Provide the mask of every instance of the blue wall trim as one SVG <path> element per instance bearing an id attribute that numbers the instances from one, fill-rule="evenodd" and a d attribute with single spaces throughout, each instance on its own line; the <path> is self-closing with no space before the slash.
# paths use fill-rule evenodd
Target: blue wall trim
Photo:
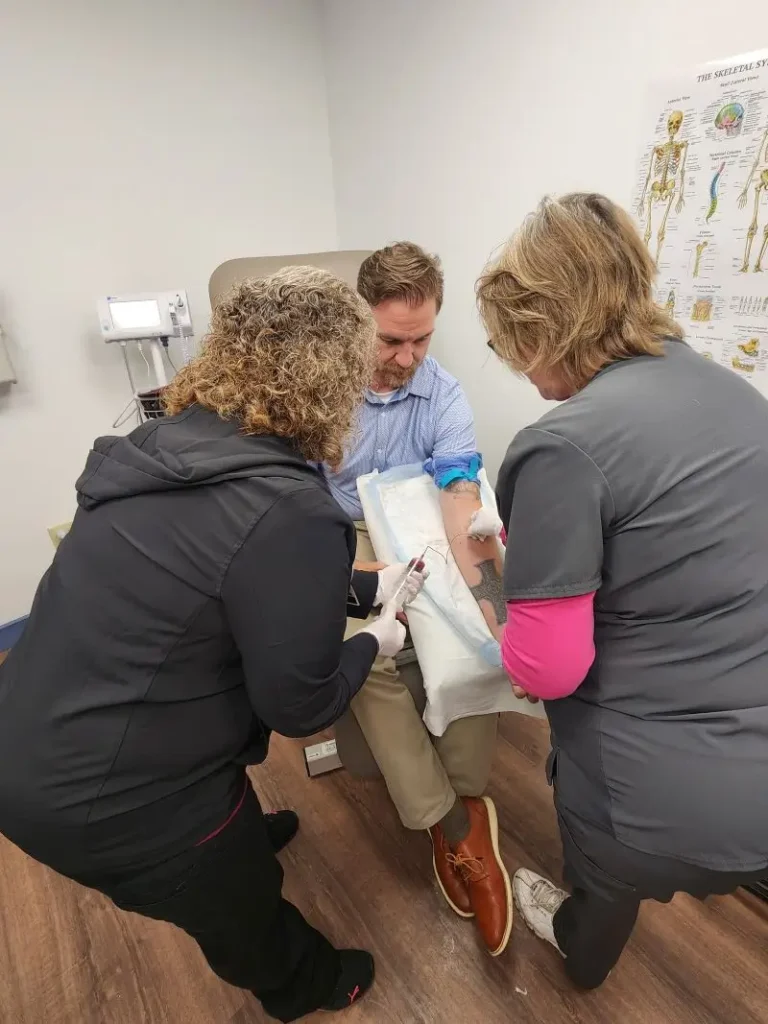
<path id="1" fill-rule="evenodd" d="M 5 624 L 0 624 L 0 652 L 9 650 L 15 643 L 21 635 L 28 619 L 28 615 Z"/>

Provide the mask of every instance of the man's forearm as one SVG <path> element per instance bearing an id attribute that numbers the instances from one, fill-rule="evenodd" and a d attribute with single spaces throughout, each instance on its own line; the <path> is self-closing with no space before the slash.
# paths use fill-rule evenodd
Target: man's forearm
<path id="1" fill-rule="evenodd" d="M 489 537 L 479 540 L 469 537 L 470 519 L 482 506 L 479 485 L 467 480 L 456 480 L 440 491 L 440 504 L 447 538 L 456 563 L 471 592 L 475 598 L 493 636 L 500 642 L 506 620 L 506 605 L 503 597 L 502 576 L 503 566 L 496 539 Z"/>

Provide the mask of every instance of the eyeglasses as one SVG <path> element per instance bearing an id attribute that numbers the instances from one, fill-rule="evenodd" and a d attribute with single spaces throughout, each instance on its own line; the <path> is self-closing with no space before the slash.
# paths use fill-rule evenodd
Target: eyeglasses
<path id="1" fill-rule="evenodd" d="M 495 355 L 496 351 L 496 348 L 493 339 L 488 339 L 487 342 L 487 346 L 490 350 L 494 352 Z"/>

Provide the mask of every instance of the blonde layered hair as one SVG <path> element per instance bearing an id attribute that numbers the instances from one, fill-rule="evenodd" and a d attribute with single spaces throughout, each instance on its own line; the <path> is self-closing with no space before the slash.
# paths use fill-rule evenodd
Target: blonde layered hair
<path id="1" fill-rule="evenodd" d="M 574 391 L 581 389 L 605 365 L 639 355 L 660 355 L 662 336 L 683 337 L 680 326 L 653 301 L 655 265 L 628 213 L 599 194 L 574 193 L 557 200 L 545 199 L 528 218 L 483 273 L 476 286 L 478 306 L 495 353 L 515 371 L 524 375 L 553 371 Z"/>
<path id="2" fill-rule="evenodd" d="M 346 441 L 374 368 L 376 325 L 368 306 L 352 288 L 334 274 L 312 267 L 287 267 L 265 278 L 241 283 L 219 302 L 212 313 L 211 328 L 200 355 L 180 371 L 163 395 L 167 412 L 173 416 L 196 402 L 224 418 L 238 421 L 246 435 L 274 435 L 292 440 L 306 459 L 338 466 L 342 460 Z"/>

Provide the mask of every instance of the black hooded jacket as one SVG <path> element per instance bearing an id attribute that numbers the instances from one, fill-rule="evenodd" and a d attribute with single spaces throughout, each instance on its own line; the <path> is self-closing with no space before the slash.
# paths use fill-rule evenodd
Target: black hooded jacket
<path id="1" fill-rule="evenodd" d="M 347 614 L 368 615 L 375 598 L 376 574 L 352 572 L 356 538 L 352 524 L 330 495 L 322 478 L 284 439 L 243 436 L 236 426 L 195 405 L 177 417 L 146 423 L 127 437 L 98 439 L 77 484 L 79 510 L 38 590 L 26 630 L 0 670 L 0 831 L 36 858 L 76 878 L 151 863 L 199 841 L 225 820 L 242 792 L 244 766 L 264 759 L 270 730 L 294 737 L 311 735 L 337 721 L 365 680 L 377 653 L 376 639 L 366 633 L 343 642 Z"/>

